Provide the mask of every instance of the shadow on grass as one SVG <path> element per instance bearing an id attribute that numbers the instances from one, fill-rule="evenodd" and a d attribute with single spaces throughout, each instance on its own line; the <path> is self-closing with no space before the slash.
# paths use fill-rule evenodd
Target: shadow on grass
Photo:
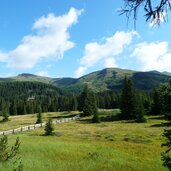
<path id="1" fill-rule="evenodd" d="M 100 116 L 100 122 L 108 122 L 121 121 L 120 116 L 118 115 L 111 115 L 109 116 Z M 79 122 L 83 124 L 91 124 L 89 123 L 95 124 L 92 122 L 92 118 L 87 118 L 81 117 L 83 118 L 79 119 Z"/>
<path id="2" fill-rule="evenodd" d="M 100 117 L 100 120 L 103 122 L 107 122 L 120 121 L 122 120 L 120 117 L 119 113 L 118 115 L 112 115 Z"/>
<path id="3" fill-rule="evenodd" d="M 61 116 L 57 116 L 51 117 L 54 119 L 67 118 L 73 117 L 79 114 L 73 114 L 71 115 L 67 115 Z"/>
<path id="4" fill-rule="evenodd" d="M 86 118 L 82 117 L 82 119 L 77 120 L 82 124 L 88 124 L 92 123 L 92 119 L 90 118 Z"/>
<path id="5" fill-rule="evenodd" d="M 11 120 L 0 120 L 0 123 L 6 123 L 10 121 Z"/>
<path id="6" fill-rule="evenodd" d="M 153 115 L 155 116 L 150 116 L 149 119 L 156 120 L 165 120 L 165 116 L 161 115 L 163 116 L 159 116 Z"/>
<path id="7" fill-rule="evenodd" d="M 149 127 L 162 127 L 171 126 L 171 123 L 169 122 L 163 122 L 159 124 L 154 124 Z"/>
<path id="8" fill-rule="evenodd" d="M 59 137 L 63 136 L 63 133 L 59 132 L 54 132 L 50 135 L 46 135 L 45 133 L 41 134 L 36 133 L 28 134 L 30 136 L 36 136 L 49 137 L 54 136 Z"/>

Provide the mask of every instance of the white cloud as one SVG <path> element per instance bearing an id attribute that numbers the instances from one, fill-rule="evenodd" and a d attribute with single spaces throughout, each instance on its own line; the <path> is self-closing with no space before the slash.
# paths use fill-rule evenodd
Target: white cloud
<path id="1" fill-rule="evenodd" d="M 77 78 L 83 75 L 87 69 L 86 67 L 81 66 L 76 70 L 75 74 L 76 78 Z"/>
<path id="2" fill-rule="evenodd" d="M 47 71 L 40 71 L 34 74 L 36 75 L 45 77 L 49 77 L 49 75 Z"/>
<path id="3" fill-rule="evenodd" d="M 109 65 L 109 62 L 111 62 L 110 67 L 113 66 L 117 66 L 115 59 L 117 56 L 118 55 L 122 53 L 126 45 L 127 47 L 132 41 L 133 37 L 138 35 L 137 32 L 133 31 L 129 32 L 116 32 L 113 36 L 109 37 L 106 38 L 103 43 L 93 42 L 89 43 L 85 45 L 85 55 L 81 58 L 80 62 L 80 66 L 77 70 L 76 69 L 75 76 L 78 77 L 82 76 L 87 69 L 95 65 L 99 62 L 104 60 L 105 64 L 105 66 Z"/>
<path id="4" fill-rule="evenodd" d="M 166 71 L 171 71 L 171 52 L 169 52 L 168 43 L 166 42 L 158 42 L 148 43 L 144 42 L 137 45 L 137 46 L 134 50 L 131 56 L 135 58 L 138 62 L 140 66 L 140 69 L 146 71 L 151 70 Z"/>
<path id="5" fill-rule="evenodd" d="M 71 26 L 77 22 L 78 16 L 84 11 L 82 10 L 78 10 L 74 8 L 71 8 L 67 14 L 60 16 L 56 16 L 52 13 L 46 16 L 43 16 L 36 21 L 35 22 L 33 26 L 33 30 L 35 30 L 36 34 L 26 36 L 22 39 L 21 44 L 18 45 L 15 49 L 5 53 L 0 52 L 0 62 L 5 62 L 7 63 L 7 67 L 11 68 L 26 69 L 34 67 L 39 61 L 45 58 L 54 58 L 54 57 L 58 59 L 63 57 L 63 54 L 68 50 L 74 47 L 74 43 L 70 40 L 70 35 L 68 31 L 68 30 Z"/>
<path id="6" fill-rule="evenodd" d="M 117 67 L 117 66 L 116 62 L 114 58 L 109 58 L 105 60 L 105 67 L 108 68 Z"/>

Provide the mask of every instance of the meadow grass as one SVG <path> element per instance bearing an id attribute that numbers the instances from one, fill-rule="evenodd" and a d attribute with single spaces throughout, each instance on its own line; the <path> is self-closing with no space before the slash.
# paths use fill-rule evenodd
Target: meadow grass
<path id="1" fill-rule="evenodd" d="M 2 116 L 0 116 L 0 131 L 3 131 L 12 129 L 24 126 L 35 124 L 37 119 L 37 114 L 29 114 L 25 115 L 21 115 L 11 116 L 9 117 L 9 121 L 7 122 L 2 122 Z M 59 119 L 63 117 L 69 117 L 74 114 L 76 114 L 79 112 L 50 112 L 46 113 L 42 113 L 42 118 L 43 122 L 46 122 L 49 117 L 53 118 L 54 119 Z"/>
<path id="2" fill-rule="evenodd" d="M 44 132 L 43 128 L 28 132 L 25 132 L 21 134 L 13 135 L 8 136 L 10 144 L 19 136 L 21 143 L 20 153 L 25 171 L 35 170 L 36 171 L 105 171 L 164 171 L 168 170 L 162 166 L 161 157 L 161 153 L 164 149 L 160 148 L 163 141 L 162 133 L 164 128 L 161 124 L 164 120 L 153 117 L 150 116 L 147 123 L 130 123 L 125 121 L 103 122 L 96 124 L 90 123 L 91 117 L 86 117 L 79 120 L 55 125 L 55 136 L 43 136 Z M 0 171 L 11 171 L 14 166 L 12 162 L 8 162 L 4 163 L 0 163 Z M 65 116 L 67 113 L 50 113 L 45 115 L 44 113 L 45 119 L 50 116 Z M 25 121 L 28 117 L 28 122 L 35 121 L 30 114 L 26 116 L 22 116 Z M 11 122 L 13 122 L 13 118 L 11 118 Z"/>

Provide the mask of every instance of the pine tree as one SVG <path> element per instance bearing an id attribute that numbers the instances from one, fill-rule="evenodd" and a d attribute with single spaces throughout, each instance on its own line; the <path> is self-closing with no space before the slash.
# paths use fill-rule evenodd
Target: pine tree
<path id="1" fill-rule="evenodd" d="M 49 136 L 47 135 L 53 135 L 54 128 L 53 125 L 51 117 L 50 119 L 49 117 L 48 121 L 45 126 L 45 135 Z"/>
<path id="2" fill-rule="evenodd" d="M 163 84 L 160 88 L 159 90 L 160 92 L 162 107 L 162 112 L 166 113 L 165 114 L 165 118 L 171 123 L 171 104 L 170 106 L 171 102 L 171 82 L 168 84 Z"/>
<path id="3" fill-rule="evenodd" d="M 87 97 L 84 102 L 83 111 L 83 115 L 86 116 L 91 116 L 93 113 L 92 114 L 93 110 L 92 112 L 92 107 L 90 103 L 91 103 L 91 102 L 88 97 Z"/>
<path id="4" fill-rule="evenodd" d="M 89 90 L 87 85 L 86 85 L 81 96 L 82 96 L 81 104 L 83 113 L 83 116 L 89 116 L 94 115 L 97 111 L 97 104 L 95 96 L 95 94 Z"/>
<path id="5" fill-rule="evenodd" d="M 144 117 L 145 113 L 145 111 L 141 100 L 139 96 L 138 95 L 137 93 L 136 102 L 136 117 L 135 122 L 139 123 L 143 123 L 146 122 L 146 118 Z"/>
<path id="6" fill-rule="evenodd" d="M 171 98 L 171 82 L 168 84 L 162 85 L 160 88 L 160 92 L 162 103 L 162 108 L 163 112 L 167 113 L 165 115 L 166 119 L 170 122 L 169 127 L 171 123 L 171 104 L 170 106 Z M 162 144 L 162 146 L 166 147 L 165 153 L 164 151 L 161 155 L 162 155 L 163 166 L 167 167 L 170 171 L 171 171 L 171 129 L 165 129 L 163 135 L 164 136 L 166 140 L 165 143 Z"/>
<path id="7" fill-rule="evenodd" d="M 3 120 L 4 122 L 9 121 L 9 114 L 6 107 L 5 109 L 4 107 L 3 113 L 2 111 Z"/>
<path id="8" fill-rule="evenodd" d="M 36 123 L 39 124 L 37 123 L 42 123 L 42 113 L 41 106 L 39 104 L 38 109 L 37 119 Z"/>
<path id="9" fill-rule="evenodd" d="M 100 120 L 98 111 L 96 111 L 93 116 L 92 121 L 94 123 L 100 123 Z"/>
<path id="10" fill-rule="evenodd" d="M 164 131 L 163 137 L 164 136 L 166 140 L 166 142 L 161 145 L 167 148 L 166 151 L 161 154 L 162 156 L 163 166 L 167 167 L 170 171 L 171 171 L 171 152 L 170 154 L 171 150 L 171 130 L 167 130 L 169 129 L 165 130 Z"/>
<path id="11" fill-rule="evenodd" d="M 84 105 L 85 105 L 85 101 L 88 95 L 88 88 L 87 83 L 84 87 L 84 88 L 82 92 L 78 98 L 78 109 L 79 111 L 83 111 Z"/>
<path id="12" fill-rule="evenodd" d="M 136 119 L 136 106 L 135 89 L 133 87 L 131 80 L 128 80 L 125 76 L 123 87 L 121 98 L 121 119 L 125 119 L 127 120 L 132 119 Z"/>
<path id="13" fill-rule="evenodd" d="M 144 108 L 142 102 L 142 101 L 139 96 L 139 95 L 135 89 L 132 84 L 132 81 L 125 78 L 124 82 L 123 91 L 122 89 L 121 106 L 121 119 L 131 120 L 133 119 L 137 122 L 144 122 L 146 121 L 144 117 L 144 112 L 145 114 Z"/>
<path id="14" fill-rule="evenodd" d="M 25 103 L 23 103 L 23 114 L 27 114 L 26 107 Z"/>
<path id="15" fill-rule="evenodd" d="M 152 105 L 151 114 L 156 115 L 157 115 L 161 114 L 162 106 L 161 99 L 159 91 L 155 88 L 153 91 L 153 101 Z"/>
<path id="16" fill-rule="evenodd" d="M 14 103 L 13 101 L 10 107 L 10 114 L 13 115 L 17 115 L 17 109 L 15 101 Z"/>
<path id="17" fill-rule="evenodd" d="M 17 138 L 15 143 L 14 146 L 11 147 L 9 151 L 8 140 L 8 139 L 6 135 L 3 135 L 0 140 L 0 161 L 6 161 L 15 157 L 18 153 L 20 145 L 20 141 L 19 138 Z"/>
<path id="18" fill-rule="evenodd" d="M 75 95 L 74 94 L 71 98 L 71 107 L 72 111 L 76 111 L 77 109 L 78 103 L 77 105 L 77 100 Z"/>

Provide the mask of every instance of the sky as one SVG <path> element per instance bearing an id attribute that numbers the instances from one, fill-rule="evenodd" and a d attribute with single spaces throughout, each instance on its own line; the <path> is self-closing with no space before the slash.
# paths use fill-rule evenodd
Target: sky
<path id="1" fill-rule="evenodd" d="M 149 71 L 154 70 L 171 72 L 171 38 L 170 34 L 171 24 L 169 21 L 158 26 L 153 26 L 153 23 L 146 23 L 143 10 L 139 9 L 138 17 L 135 30 L 133 19 L 131 17 L 128 22 L 124 15 L 120 16 L 118 10 L 124 6 L 124 0 L 106 0 L 51 0 L 0 0 L 0 77 L 6 77 L 15 76 L 22 73 L 29 73 L 42 76 L 55 77 L 73 77 L 77 78 L 89 73 L 106 68 L 116 67 L 118 68 L 135 70 L 140 71 Z"/>

